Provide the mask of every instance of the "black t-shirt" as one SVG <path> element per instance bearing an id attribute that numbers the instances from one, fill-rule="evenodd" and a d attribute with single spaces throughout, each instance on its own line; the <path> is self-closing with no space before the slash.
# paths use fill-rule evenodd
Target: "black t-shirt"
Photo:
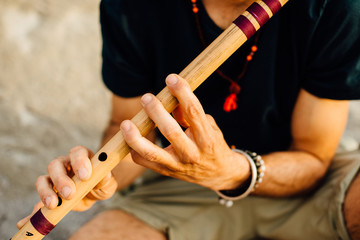
<path id="1" fill-rule="evenodd" d="M 290 0 L 260 31 L 258 50 L 249 65 L 246 74 L 240 83 L 242 90 L 238 97 L 238 109 L 229 113 L 223 111 L 224 100 L 229 93 L 229 83 L 215 73 L 195 91 L 206 112 L 214 117 L 229 145 L 262 153 L 285 150 L 289 147 L 291 140 L 290 122 L 293 109 L 300 88 L 304 88 L 309 92 L 321 98 L 340 99 L 360 99 L 360 0 Z M 157 93 L 165 86 L 164 79 L 170 73 L 180 73 L 204 48 L 197 30 L 190 0 L 159 0 L 155 1 L 139 0 L 101 0 L 101 22 L 103 38 L 103 81 L 114 94 L 125 97 L 139 96 L 147 92 Z M 229 76 L 236 76 L 241 72 L 247 55 L 254 39 L 249 39 L 220 69 Z M 206 39 L 209 43 L 223 31 L 211 21 L 204 8 L 200 3 L 200 22 Z"/>

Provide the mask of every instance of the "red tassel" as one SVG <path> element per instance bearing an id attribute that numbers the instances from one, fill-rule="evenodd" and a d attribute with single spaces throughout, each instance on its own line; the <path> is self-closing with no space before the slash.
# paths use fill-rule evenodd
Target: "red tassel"
<path id="1" fill-rule="evenodd" d="M 226 99 L 223 107 L 224 111 L 229 112 L 233 110 L 236 110 L 237 106 L 237 97 L 235 93 L 233 93 L 229 95 Z"/>

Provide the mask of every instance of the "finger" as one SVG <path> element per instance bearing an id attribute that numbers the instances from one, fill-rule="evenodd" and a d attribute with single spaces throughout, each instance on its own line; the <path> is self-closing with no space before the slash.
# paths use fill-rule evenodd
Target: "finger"
<path id="1" fill-rule="evenodd" d="M 88 210 L 90 207 L 94 205 L 97 201 L 109 199 L 115 192 L 117 188 L 117 183 L 115 179 L 111 173 L 109 173 L 106 177 L 99 182 L 97 186 L 96 186 L 82 199 L 81 199 L 80 203 L 75 206 L 72 210 L 73 211 L 80 211 L 80 212 Z"/>
<path id="2" fill-rule="evenodd" d="M 141 135 L 137 127 L 130 120 L 126 120 L 121 123 L 120 127 L 123 134 L 125 140 L 129 146 L 143 158 L 147 160 L 140 163 L 134 160 L 137 163 L 143 166 L 151 169 L 157 171 L 159 164 L 165 166 L 169 168 L 176 168 L 176 160 L 170 154 Z"/>
<path id="3" fill-rule="evenodd" d="M 44 206 L 42 202 L 38 202 L 37 205 L 36 203 L 31 214 L 17 222 L 16 226 L 17 226 L 18 229 L 21 229 L 30 219 L 40 208 Z"/>
<path id="4" fill-rule="evenodd" d="M 190 125 L 186 120 L 184 117 L 184 115 L 181 108 L 179 107 L 177 107 L 172 113 L 172 114 L 174 118 L 182 127 L 186 128 L 190 127 Z"/>
<path id="5" fill-rule="evenodd" d="M 88 210 L 90 207 L 94 205 L 97 201 L 101 200 L 105 200 L 111 197 L 115 192 L 117 188 L 117 183 L 115 179 L 110 172 L 106 177 L 99 182 L 97 186 L 90 191 L 83 199 L 81 199 L 80 203 L 73 207 L 72 211 L 80 211 L 80 212 Z"/>
<path id="6" fill-rule="evenodd" d="M 186 121 L 191 125 L 189 126 L 193 129 L 193 133 L 195 138 L 203 136 L 205 138 L 204 132 L 205 134 L 209 128 L 206 116 L 201 104 L 197 98 L 192 91 L 187 81 L 183 79 L 177 75 L 171 74 L 166 78 L 166 82 L 169 89 L 172 94 L 176 97 L 183 112 L 184 117 Z"/>
<path id="7" fill-rule="evenodd" d="M 49 209 L 53 209 L 57 206 L 58 202 L 58 197 L 56 193 L 53 189 L 53 185 L 49 176 L 47 175 L 43 176 L 38 177 L 37 182 L 36 180 L 35 186 L 37 190 L 40 197 L 42 203 Z"/>
<path id="8" fill-rule="evenodd" d="M 154 122 L 157 126 L 160 131 L 169 141 L 175 149 L 185 150 L 185 146 L 189 149 L 194 144 L 186 135 L 180 126 L 174 118 L 167 112 L 162 104 L 156 97 L 151 94 L 146 94 L 141 98 L 141 102 L 147 114 Z"/>
<path id="9" fill-rule="evenodd" d="M 92 167 L 90 157 L 94 154 L 91 152 L 86 148 L 81 146 L 77 146 L 77 147 L 72 148 L 69 153 L 69 154 L 71 165 L 76 176 L 81 180 L 87 180 L 90 178 L 92 171 Z"/>
<path id="10" fill-rule="evenodd" d="M 104 200 L 109 198 L 113 195 L 116 190 L 118 185 L 114 177 L 110 172 L 106 177 L 99 182 L 89 193 L 87 196 L 89 199 L 96 200 Z"/>
<path id="11" fill-rule="evenodd" d="M 159 164 L 155 162 L 150 162 L 146 159 L 141 156 L 141 155 L 134 151 L 131 151 L 131 155 L 134 162 L 147 168 L 157 172 L 158 173 L 165 176 L 172 176 L 171 172 L 172 173 L 178 169 L 173 167 L 171 169 L 170 167 L 163 165 Z"/>
<path id="12" fill-rule="evenodd" d="M 68 176 L 68 172 L 67 171 L 66 166 L 68 166 L 70 161 L 69 157 L 59 157 L 51 162 L 48 166 L 48 173 L 54 186 L 59 192 L 62 197 L 66 199 L 71 199 L 76 190 L 75 184 L 72 179 Z"/>

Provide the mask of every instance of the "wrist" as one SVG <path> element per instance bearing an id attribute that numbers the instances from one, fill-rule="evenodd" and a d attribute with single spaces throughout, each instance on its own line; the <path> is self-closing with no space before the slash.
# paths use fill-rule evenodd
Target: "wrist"
<path id="1" fill-rule="evenodd" d="M 227 168 L 227 170 L 222 172 L 223 177 L 221 181 L 218 182 L 222 184 L 220 184 L 214 189 L 212 190 L 227 190 L 236 189 L 243 185 L 244 184 L 250 179 L 251 175 L 251 169 L 250 164 L 246 157 L 240 153 L 232 150 L 229 150 L 229 154 L 227 154 L 229 160 L 226 164 Z"/>
<path id="2" fill-rule="evenodd" d="M 238 200 L 244 198 L 250 194 L 262 181 L 264 175 L 265 167 L 264 162 L 260 156 L 254 152 L 238 150 L 237 148 L 232 150 L 243 155 L 248 161 L 250 165 L 251 173 L 250 178 L 249 178 L 239 186 L 237 188 L 229 190 L 219 190 L 215 192 L 219 195 L 219 203 L 228 207 L 231 207 L 233 203 L 233 200 Z"/>
<path id="3" fill-rule="evenodd" d="M 251 177 L 251 167 L 249 162 L 247 158 L 242 154 L 236 151 L 231 150 L 233 158 L 231 165 L 231 178 L 232 180 L 226 188 L 220 189 L 223 190 L 228 190 L 235 189 L 241 186 L 247 182 Z"/>

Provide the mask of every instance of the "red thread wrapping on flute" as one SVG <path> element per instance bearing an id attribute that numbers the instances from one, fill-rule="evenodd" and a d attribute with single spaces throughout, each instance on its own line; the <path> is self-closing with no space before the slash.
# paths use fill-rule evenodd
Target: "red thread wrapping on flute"
<path id="1" fill-rule="evenodd" d="M 45 218 L 45 217 L 42 213 L 40 208 L 31 218 L 30 221 L 34 228 L 41 234 L 45 236 L 46 235 L 56 226 L 52 224 Z"/>
<path id="2" fill-rule="evenodd" d="M 281 4 L 279 0 L 263 0 L 264 3 L 269 7 L 273 14 L 275 14 L 280 10 L 281 6 Z"/>
<path id="3" fill-rule="evenodd" d="M 251 23 L 249 19 L 242 15 L 240 15 L 233 23 L 239 27 L 242 32 L 246 35 L 247 39 L 248 39 L 255 34 L 256 30 L 252 23 Z"/>
<path id="4" fill-rule="evenodd" d="M 256 19 L 260 26 L 263 26 L 270 18 L 268 14 L 263 8 L 263 7 L 256 2 L 255 2 L 246 10 Z"/>

